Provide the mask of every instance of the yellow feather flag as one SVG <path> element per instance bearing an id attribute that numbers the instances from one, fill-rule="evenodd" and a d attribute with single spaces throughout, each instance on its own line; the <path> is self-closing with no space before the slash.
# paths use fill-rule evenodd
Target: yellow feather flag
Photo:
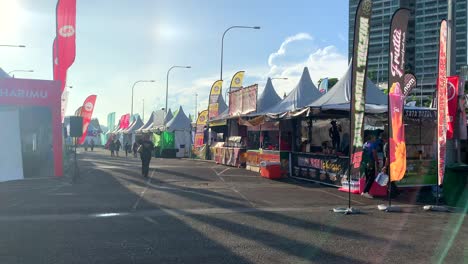
<path id="1" fill-rule="evenodd" d="M 218 108 L 218 102 L 221 95 L 223 80 L 219 80 L 213 83 L 210 93 L 208 109 L 208 115 L 210 120 L 215 117 L 219 115 Z"/>
<path id="2" fill-rule="evenodd" d="M 243 81 L 245 73 L 245 71 L 238 71 L 233 77 L 231 81 L 230 90 L 231 92 L 234 91 L 238 90 L 243 87 Z"/>

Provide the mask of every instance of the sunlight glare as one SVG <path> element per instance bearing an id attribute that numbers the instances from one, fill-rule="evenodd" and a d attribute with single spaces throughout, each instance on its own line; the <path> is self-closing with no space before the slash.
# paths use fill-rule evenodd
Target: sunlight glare
<path id="1" fill-rule="evenodd" d="M 13 0 L 15 1 L 7 0 L 0 0 L 0 30 L 2 37 L 12 37 L 16 36 L 19 26 L 24 18 L 24 10 L 21 8 L 19 0 Z"/>

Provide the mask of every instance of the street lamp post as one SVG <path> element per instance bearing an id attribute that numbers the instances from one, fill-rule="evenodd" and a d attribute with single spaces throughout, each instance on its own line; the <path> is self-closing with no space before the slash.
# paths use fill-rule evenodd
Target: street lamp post
<path id="1" fill-rule="evenodd" d="M 17 72 L 27 72 L 31 73 L 35 71 L 33 70 L 14 70 L 7 73 L 7 74 L 11 76 L 12 73 Z M 14 78 L 14 74 L 12 77 Z"/>
<path id="2" fill-rule="evenodd" d="M 168 86 L 169 78 L 169 74 L 172 69 L 177 68 L 184 68 L 189 69 L 192 67 L 190 66 L 173 66 L 168 70 L 167 74 L 166 85 L 166 90 L 165 107 L 165 116 L 167 115 L 168 107 L 168 90 L 169 84 Z"/>
<path id="3" fill-rule="evenodd" d="M 260 29 L 260 27 L 258 26 L 232 26 L 225 30 L 222 37 L 221 54 L 221 65 L 220 76 L 220 80 L 223 80 L 223 60 L 224 42 L 224 38 L 227 32 L 232 29 L 236 28 L 251 29 Z"/>
<path id="4" fill-rule="evenodd" d="M 141 80 L 137 81 L 133 84 L 132 89 L 131 104 L 131 116 L 133 116 L 133 106 L 134 98 L 133 100 L 134 96 L 134 89 L 137 83 L 146 82 L 155 82 L 155 80 Z"/>
<path id="5" fill-rule="evenodd" d="M 7 47 L 22 48 L 26 48 L 26 46 L 24 45 L 0 45 L 0 47 Z"/>
<path id="6" fill-rule="evenodd" d="M 195 93 L 195 120 L 197 120 L 198 116 L 198 112 L 196 111 L 198 111 L 197 107 L 198 101 L 197 103 L 198 99 L 198 93 Z"/>

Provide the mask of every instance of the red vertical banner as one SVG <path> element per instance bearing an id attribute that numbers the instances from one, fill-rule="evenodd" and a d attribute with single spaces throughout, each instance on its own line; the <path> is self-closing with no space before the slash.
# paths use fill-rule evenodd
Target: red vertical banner
<path id="1" fill-rule="evenodd" d="M 125 129 L 129 127 L 130 123 L 130 114 L 126 114 L 121 117 L 120 127 L 121 129 Z"/>
<path id="2" fill-rule="evenodd" d="M 66 80 L 66 76 L 67 70 L 64 68 L 59 66 L 58 47 L 57 40 L 57 36 L 54 40 L 53 47 L 53 80 L 62 82 L 61 83 L 61 91 L 65 91 Z"/>
<path id="3" fill-rule="evenodd" d="M 81 115 L 83 118 L 83 133 L 81 137 L 78 142 L 80 145 L 84 143 L 86 138 L 87 134 L 88 127 L 91 120 L 96 100 L 97 95 L 90 95 L 92 96 L 88 96 L 83 105 L 81 109 Z"/>
<path id="4" fill-rule="evenodd" d="M 458 105 L 458 97 L 459 81 L 459 77 L 457 76 L 450 76 L 452 77 L 447 77 L 447 90 L 448 112 L 447 135 L 447 139 L 452 139 L 454 135 L 454 132 L 456 120 Z"/>
<path id="5" fill-rule="evenodd" d="M 62 81 L 62 92 L 65 86 L 66 76 L 67 69 L 74 63 L 76 53 L 76 0 L 58 0 L 56 11 L 56 38 L 54 41 L 54 80 L 58 80 Z"/>
<path id="6" fill-rule="evenodd" d="M 442 20 L 440 28 L 439 60 L 438 67 L 437 96 L 437 144 L 437 153 L 438 175 L 438 184 L 442 185 L 444 177 L 445 169 L 446 150 L 447 128 L 448 105 L 447 104 L 447 68 L 446 70 L 447 62 L 446 52 L 447 44 L 447 24 L 446 20 Z"/>

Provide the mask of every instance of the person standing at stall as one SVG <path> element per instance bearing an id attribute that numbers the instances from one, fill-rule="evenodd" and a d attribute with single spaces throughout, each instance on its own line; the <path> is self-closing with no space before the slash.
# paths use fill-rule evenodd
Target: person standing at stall
<path id="1" fill-rule="evenodd" d="M 138 151 L 140 153 L 140 157 L 142 162 L 142 176 L 144 177 L 148 177 L 149 171 L 149 167 L 152 156 L 152 151 L 153 153 L 154 146 L 153 142 L 150 141 L 146 135 L 144 139 L 140 143 L 140 145 Z"/>
<path id="2" fill-rule="evenodd" d="M 115 143 L 115 152 L 117 157 L 119 157 L 119 153 L 120 149 L 122 146 L 122 145 L 119 139 L 117 139 Z"/>
<path id="3" fill-rule="evenodd" d="M 376 171 L 379 171 L 377 150 L 376 139 L 375 135 L 369 135 L 366 142 L 363 147 L 363 156 L 362 161 L 365 169 L 366 183 L 364 191 L 360 194 L 365 197 L 372 199 L 373 197 L 369 192 L 375 180 L 376 176 Z"/>
<path id="4" fill-rule="evenodd" d="M 337 124 L 336 120 L 332 120 L 330 124 L 331 124 L 331 127 L 329 129 L 329 136 L 332 141 L 332 146 L 334 151 L 337 152 L 339 151 L 341 138 L 340 135 L 341 130 L 341 126 Z"/>
<path id="5" fill-rule="evenodd" d="M 137 158 L 138 145 L 139 146 L 137 142 L 135 141 L 133 144 L 132 151 L 133 149 L 133 154 L 134 158 Z"/>
<path id="6" fill-rule="evenodd" d="M 384 157 L 383 162 L 383 166 L 381 172 L 386 174 L 388 175 L 389 168 L 390 164 L 389 149 L 389 145 L 387 140 L 385 140 L 388 136 L 385 132 L 382 136 L 383 141 L 384 139 L 383 150 L 383 155 Z M 389 180 L 389 184 L 391 185 L 391 188 L 388 189 L 392 191 L 391 192 L 390 194 L 392 198 L 394 198 L 400 194 L 400 192 L 395 182 Z"/>
<path id="7" fill-rule="evenodd" d="M 109 144 L 109 149 L 111 153 L 111 157 L 114 157 L 115 155 L 115 141 L 112 139 Z"/>
<path id="8" fill-rule="evenodd" d="M 128 157 L 128 153 L 131 153 L 131 147 L 128 141 L 127 143 L 126 141 L 125 145 L 124 149 L 125 147 L 125 153 L 126 157 Z"/>

